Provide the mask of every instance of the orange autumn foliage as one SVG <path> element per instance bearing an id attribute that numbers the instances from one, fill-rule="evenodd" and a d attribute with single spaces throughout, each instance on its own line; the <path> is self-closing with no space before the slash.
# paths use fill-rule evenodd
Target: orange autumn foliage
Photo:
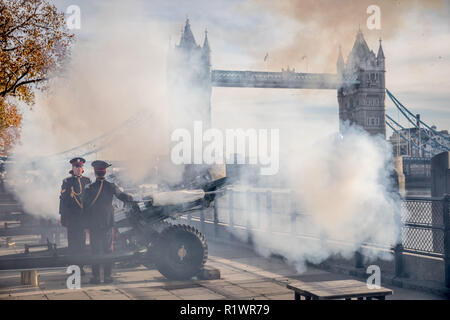
<path id="1" fill-rule="evenodd" d="M 58 12 L 54 5 L 49 4 L 47 0 L 0 0 L 0 154 L 5 155 L 16 140 L 22 117 L 13 101 L 21 101 L 30 106 L 35 102 L 34 90 L 45 90 L 47 81 L 50 75 L 58 73 L 62 69 L 74 36 L 68 32 L 63 13 Z"/>
<path id="2" fill-rule="evenodd" d="M 6 103 L 3 99 L 0 99 L 0 156 L 4 156 L 7 155 L 16 139 L 19 137 L 19 129 L 22 118 L 15 105 L 10 103 Z"/>

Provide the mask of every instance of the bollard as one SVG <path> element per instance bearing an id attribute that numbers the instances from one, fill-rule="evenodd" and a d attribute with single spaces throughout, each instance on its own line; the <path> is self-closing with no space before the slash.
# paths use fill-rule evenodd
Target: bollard
<path id="1" fill-rule="evenodd" d="M 443 152 L 436 155 L 431 159 L 431 197 L 444 197 L 450 193 L 450 152 Z M 440 224 L 442 217 L 442 211 L 443 209 L 440 202 L 433 201 L 432 206 L 432 225 L 436 225 Z M 438 233 L 433 230 L 433 251 L 436 252 L 436 250 L 440 245 L 441 238 L 440 238 Z M 448 205 L 444 198 L 443 204 L 444 206 Z M 448 214 L 448 211 L 447 211 L 444 217 L 445 219 Z M 444 228 L 446 226 L 444 222 Z"/>
<path id="2" fill-rule="evenodd" d="M 443 205 L 444 211 L 443 209 L 444 233 L 444 261 L 445 283 L 446 287 L 450 289 L 450 216 L 449 207 L 450 195 L 446 194 L 443 201 L 444 201 Z"/>
<path id="3" fill-rule="evenodd" d="M 356 251 L 355 252 L 354 256 L 355 262 L 355 268 L 363 268 L 364 266 L 363 261 L 363 257 L 361 252 L 361 248 Z"/>
<path id="4" fill-rule="evenodd" d="M 394 248 L 394 256 L 395 272 L 395 276 L 398 277 L 402 277 L 403 275 L 403 247 L 401 243 L 398 243 Z"/>

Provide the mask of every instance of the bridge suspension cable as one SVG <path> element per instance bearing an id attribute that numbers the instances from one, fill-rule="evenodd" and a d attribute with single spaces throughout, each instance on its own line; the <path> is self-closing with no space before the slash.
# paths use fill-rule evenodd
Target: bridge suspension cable
<path id="1" fill-rule="evenodd" d="M 413 141 L 404 136 L 400 131 L 396 130 L 392 124 L 388 121 L 386 121 L 386 123 L 398 136 L 402 138 L 402 140 L 406 141 L 406 142 L 411 144 L 411 145 L 419 150 L 422 150 L 423 152 L 431 155 L 432 153 L 428 150 L 418 145 Z M 393 123 L 402 129 L 406 129 L 404 127 L 399 124 L 389 116 L 387 115 L 385 116 Z"/>
<path id="2" fill-rule="evenodd" d="M 437 131 L 435 130 L 420 119 L 417 119 L 415 115 L 408 110 L 388 89 L 386 89 L 386 91 L 388 95 L 394 103 L 398 104 L 403 109 L 414 118 L 416 119 L 434 134 L 439 136 L 445 140 L 450 141 L 450 138 L 444 136 Z"/>
<path id="3" fill-rule="evenodd" d="M 411 141 L 397 130 L 387 121 L 386 122 L 386 123 L 394 132 L 398 134 L 401 139 L 408 143 L 410 143 L 416 148 L 420 150 L 423 150 L 425 154 L 426 153 L 431 155 L 431 152 L 419 146 L 412 141 Z"/>
<path id="4" fill-rule="evenodd" d="M 88 141 L 82 144 L 69 149 L 49 156 L 49 157 L 62 156 L 70 157 L 70 156 L 75 154 L 82 157 L 89 155 L 94 153 L 100 151 L 111 144 L 115 135 L 123 129 L 138 125 L 148 118 L 150 115 L 149 109 L 141 109 L 131 117 L 126 120 L 122 123 L 116 127 L 95 138 Z M 87 148 L 91 150 L 84 151 L 80 155 L 80 150 L 86 149 Z M 95 146 L 101 144 L 97 147 Z"/>
<path id="5" fill-rule="evenodd" d="M 446 151 L 450 151 L 450 148 L 446 145 L 444 145 L 437 140 L 435 136 L 439 136 L 445 140 L 450 141 L 449 139 L 438 132 L 426 124 L 426 123 L 419 119 L 404 106 L 397 100 L 387 88 L 386 90 L 387 94 L 396 107 L 402 114 L 415 128 L 420 129 L 416 122 L 411 119 L 412 118 L 422 124 L 434 135 L 429 134 L 425 129 L 423 132 L 424 136 L 429 139 L 424 143 L 430 145 L 434 148 L 440 150 Z M 393 119 L 389 117 L 391 120 Z"/>
<path id="6" fill-rule="evenodd" d="M 387 119 L 389 120 L 402 130 L 407 130 L 407 128 L 405 128 L 388 115 L 386 114 Z M 419 141 L 419 137 L 417 134 L 413 133 L 409 130 L 409 136 L 416 140 L 417 141 Z M 420 148 L 420 150 L 422 150 L 427 153 L 432 153 L 423 147 L 419 145 L 418 148 Z M 410 141 L 411 140 L 410 137 L 408 141 L 415 145 L 418 145 L 412 141 Z M 435 147 L 435 149 L 437 149 L 441 150 L 443 148 Z M 394 131 L 399 134 L 401 133 L 398 131 Z M 424 143 L 425 145 L 429 143 Z M 390 127 L 392 128 L 391 125 Z M 431 142 L 433 142 L 432 140 Z"/>

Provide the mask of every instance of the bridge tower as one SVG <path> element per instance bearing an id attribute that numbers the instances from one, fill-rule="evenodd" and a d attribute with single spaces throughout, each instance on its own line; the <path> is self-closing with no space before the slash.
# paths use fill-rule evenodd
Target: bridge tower
<path id="1" fill-rule="evenodd" d="M 167 75 L 170 109 L 171 128 L 184 128 L 188 129 L 192 128 L 193 122 L 198 120 L 203 122 L 203 129 L 211 126 L 211 107 L 210 103 L 211 97 L 211 52 L 206 29 L 203 46 L 197 44 L 191 29 L 189 19 L 186 19 L 186 23 L 183 30 L 179 44 L 174 47 L 169 49 L 167 68 Z"/>
<path id="2" fill-rule="evenodd" d="M 385 121 L 385 58 L 380 39 L 380 43 L 377 56 L 368 46 L 360 29 L 356 37 L 353 47 L 345 63 L 340 48 L 337 64 L 337 72 L 339 77 L 346 76 L 357 76 L 358 84 L 346 85 L 341 86 L 338 90 L 339 115 L 340 121 L 347 121 L 353 124 L 357 124 L 373 135 L 380 134 L 386 136 Z"/>

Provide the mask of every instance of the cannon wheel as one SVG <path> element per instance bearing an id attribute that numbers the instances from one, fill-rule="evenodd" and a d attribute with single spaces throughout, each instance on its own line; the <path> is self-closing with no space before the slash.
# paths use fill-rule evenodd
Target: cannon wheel
<path id="1" fill-rule="evenodd" d="M 158 271 L 170 280 L 187 280 L 199 273 L 207 259 L 208 250 L 205 238 L 197 229 L 187 225 L 171 225 L 162 231 L 156 243 L 156 254 L 154 262 Z"/>
<path id="2" fill-rule="evenodd" d="M 159 259 L 157 255 L 158 251 L 158 247 L 157 246 L 159 237 L 162 232 L 170 227 L 174 225 L 166 221 L 161 221 L 152 225 L 149 229 L 145 231 L 146 234 L 151 236 L 144 240 L 147 242 L 146 248 L 147 246 L 147 251 L 145 255 L 141 258 L 141 264 L 151 270 L 155 268 L 155 261 Z"/>

